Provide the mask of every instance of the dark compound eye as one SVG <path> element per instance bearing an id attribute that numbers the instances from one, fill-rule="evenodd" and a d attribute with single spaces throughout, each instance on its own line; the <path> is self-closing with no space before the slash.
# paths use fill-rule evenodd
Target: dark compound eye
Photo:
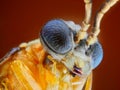
<path id="1" fill-rule="evenodd" d="M 92 61 L 93 59 L 92 63 L 94 69 L 95 68 L 101 63 L 103 56 L 103 50 L 101 44 L 98 42 L 90 46 L 86 52 L 86 55 L 90 56 L 91 54 L 92 57 Z"/>
<path id="2" fill-rule="evenodd" d="M 49 49 L 56 53 L 60 54 L 64 54 L 70 51 L 71 50 L 73 45 L 72 40 L 73 36 L 71 31 L 67 25 L 61 20 L 52 20 L 48 22 L 42 29 L 41 33 L 40 34 L 42 35 L 40 35 L 43 42 Z"/>

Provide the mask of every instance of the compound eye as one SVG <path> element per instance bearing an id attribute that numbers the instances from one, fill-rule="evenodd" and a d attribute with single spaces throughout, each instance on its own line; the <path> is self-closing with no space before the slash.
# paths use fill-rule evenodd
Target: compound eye
<path id="1" fill-rule="evenodd" d="M 48 22 L 42 29 L 40 37 L 41 37 L 42 41 L 44 44 L 45 45 L 46 45 L 48 49 L 58 54 L 65 54 L 71 50 L 73 45 L 72 40 L 73 35 L 71 31 L 67 25 L 61 20 L 52 20 Z"/>
<path id="2" fill-rule="evenodd" d="M 101 62 L 103 58 L 103 50 L 101 44 L 98 42 L 90 46 L 86 52 L 86 56 L 87 55 L 92 57 L 92 63 L 93 69 L 97 67 Z"/>

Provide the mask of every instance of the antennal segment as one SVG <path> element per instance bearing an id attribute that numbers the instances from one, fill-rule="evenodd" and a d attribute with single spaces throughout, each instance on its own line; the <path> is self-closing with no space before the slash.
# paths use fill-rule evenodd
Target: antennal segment
<path id="1" fill-rule="evenodd" d="M 99 35 L 100 31 L 100 24 L 103 17 L 106 12 L 113 6 L 118 2 L 116 1 L 120 1 L 118 0 L 106 0 L 106 1 L 102 6 L 96 15 L 94 22 L 94 27 L 93 25 L 92 33 L 88 36 L 87 43 L 89 45 L 90 45 L 96 42 L 97 40 L 97 36 Z"/>
<path id="2" fill-rule="evenodd" d="M 83 23 L 82 21 L 81 29 L 78 33 L 78 38 L 76 42 L 76 43 L 80 43 L 78 42 L 83 39 L 87 36 L 87 31 L 90 25 L 89 23 L 91 18 L 92 6 L 92 0 L 84 0 L 85 6 L 85 17 Z"/>

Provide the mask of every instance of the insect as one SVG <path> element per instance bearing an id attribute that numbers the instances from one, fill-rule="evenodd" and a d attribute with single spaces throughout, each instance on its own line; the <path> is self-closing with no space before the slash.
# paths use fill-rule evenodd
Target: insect
<path id="1" fill-rule="evenodd" d="M 71 21 L 67 21 L 60 19 L 56 19 L 48 21 L 43 27 L 40 32 L 40 39 L 38 39 L 31 41 L 27 43 L 23 43 L 9 51 L 4 57 L 0 59 L 0 90 L 79 90 L 91 90 L 92 86 L 92 70 L 96 68 L 100 63 L 102 60 L 103 56 L 103 52 L 102 47 L 97 37 L 99 35 L 100 29 L 100 23 L 103 16 L 118 0 L 107 0 L 100 9 L 96 15 L 94 22 L 93 27 L 90 33 L 87 33 L 88 28 L 89 30 L 90 24 L 92 5 L 92 0 L 84 0 L 85 4 L 85 15 L 86 15 L 83 21 L 81 26 Z"/>

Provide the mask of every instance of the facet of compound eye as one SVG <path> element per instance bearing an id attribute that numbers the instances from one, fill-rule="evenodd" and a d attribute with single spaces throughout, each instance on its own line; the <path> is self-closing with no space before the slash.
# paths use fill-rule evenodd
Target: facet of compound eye
<path id="1" fill-rule="evenodd" d="M 49 49 L 58 54 L 64 54 L 68 52 L 72 49 L 73 45 L 73 39 L 72 41 L 73 37 L 73 34 L 69 28 L 62 20 L 59 20 L 55 19 L 57 20 L 52 20 L 47 23 L 42 29 L 41 34 L 40 32 L 40 36 L 43 42 L 47 47 Z"/>
<path id="2" fill-rule="evenodd" d="M 90 45 L 90 46 L 86 52 L 86 56 L 87 55 L 92 57 L 92 63 L 93 69 L 97 67 L 101 62 L 103 58 L 103 50 L 101 44 L 98 42 L 92 45 Z"/>
<path id="3" fill-rule="evenodd" d="M 76 24 L 72 21 L 68 21 L 62 20 L 66 23 L 65 24 L 69 25 L 68 26 L 71 30 L 73 32 L 74 40 L 75 42 L 77 39 L 77 33 L 81 30 L 81 26 L 78 24 Z"/>

